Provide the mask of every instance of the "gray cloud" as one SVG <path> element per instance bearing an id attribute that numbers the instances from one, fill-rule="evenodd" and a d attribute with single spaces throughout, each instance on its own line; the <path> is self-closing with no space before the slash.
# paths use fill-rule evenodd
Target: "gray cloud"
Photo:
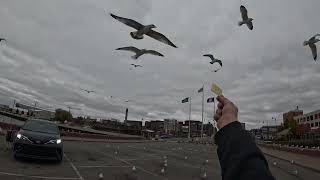
<path id="1" fill-rule="evenodd" d="M 188 118 L 188 105 L 180 102 L 184 97 L 192 96 L 192 119 L 201 119 L 201 94 L 195 92 L 205 83 L 205 98 L 212 96 L 209 86 L 216 81 L 223 89 L 225 94 L 239 106 L 241 121 L 247 122 L 249 128 L 260 126 L 262 121 L 270 120 L 274 116 L 281 120 L 282 112 L 295 108 L 297 104 L 307 112 L 318 108 L 320 104 L 318 100 L 320 70 L 318 64 L 313 61 L 308 48 L 302 46 L 302 42 L 317 32 L 320 28 L 318 21 L 319 14 L 317 8 L 320 4 L 319 0 L 310 0 L 306 1 L 294 0 L 245 1 L 250 16 L 254 17 L 254 31 L 249 31 L 244 27 L 238 27 L 237 23 L 240 19 L 239 0 L 219 1 L 204 0 L 200 2 L 189 0 L 183 3 L 179 0 L 124 0 L 90 1 L 80 0 L 56 1 L 42 0 L 32 1 L 4 0 L 0 8 L 0 35 L 8 39 L 7 43 L 1 45 L 0 60 L 0 100 L 4 103 L 12 103 L 12 99 L 31 104 L 37 100 L 40 105 L 58 108 L 77 107 L 82 109 L 72 111 L 79 115 L 87 114 L 94 117 L 112 117 L 122 119 L 124 110 L 128 106 L 131 119 L 152 119 L 175 118 L 182 120 Z M 158 30 L 167 35 L 180 48 L 174 49 L 147 37 L 143 40 L 137 41 L 129 37 L 131 29 L 109 17 L 109 12 L 138 20 L 144 24 L 155 24 Z M 165 54 L 164 58 L 143 55 L 138 62 L 145 67 L 139 69 L 129 70 L 132 61 L 130 53 L 114 51 L 116 47 L 134 45 L 140 48 L 154 49 Z M 205 53 L 212 53 L 223 60 L 224 66 L 218 73 L 212 73 L 206 58 L 201 55 Z M 205 120 L 212 120 L 213 104 L 205 104 Z M 95 94 L 90 94 L 80 91 L 80 88 L 97 90 Z M 131 102 L 125 103 L 128 98 Z"/>

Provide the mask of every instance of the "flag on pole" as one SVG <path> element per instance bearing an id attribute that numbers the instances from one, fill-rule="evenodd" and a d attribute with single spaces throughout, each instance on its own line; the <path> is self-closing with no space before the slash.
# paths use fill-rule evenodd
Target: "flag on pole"
<path id="1" fill-rule="evenodd" d="M 203 87 L 199 89 L 198 92 L 198 93 L 203 92 L 204 88 Z"/>
<path id="2" fill-rule="evenodd" d="M 212 97 L 207 99 L 207 103 L 212 103 L 216 100 L 214 99 L 216 98 Z"/>
<path id="3" fill-rule="evenodd" d="M 189 97 L 188 97 L 184 99 L 183 98 L 182 103 L 185 103 L 189 101 Z"/>

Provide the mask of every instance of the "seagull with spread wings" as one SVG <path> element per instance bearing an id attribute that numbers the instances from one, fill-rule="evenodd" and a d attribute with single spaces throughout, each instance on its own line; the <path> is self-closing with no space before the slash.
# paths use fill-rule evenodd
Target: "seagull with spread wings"
<path id="1" fill-rule="evenodd" d="M 310 48 L 313 56 L 313 58 L 316 62 L 317 56 L 317 50 L 316 43 L 320 41 L 320 40 L 315 37 L 320 36 L 320 34 L 317 34 L 315 35 L 308 40 L 303 43 L 304 46 L 309 45 Z"/>
<path id="2" fill-rule="evenodd" d="M 131 37 L 138 40 L 144 38 L 144 35 L 146 35 L 161 42 L 169 45 L 176 48 L 178 47 L 172 43 L 167 37 L 160 33 L 151 29 L 155 28 L 157 27 L 153 24 L 149 25 L 143 25 L 138 22 L 134 20 L 121 17 L 115 15 L 111 13 L 109 14 L 115 19 L 130 27 L 131 27 L 137 30 L 138 31 L 132 32 L 130 32 Z"/>
<path id="3" fill-rule="evenodd" d="M 244 24 L 246 24 L 250 30 L 253 30 L 253 22 L 252 24 L 253 18 L 248 18 L 248 12 L 245 6 L 241 5 L 240 8 L 241 15 L 242 17 L 242 21 L 239 22 L 238 25 L 241 26 Z"/>
<path id="4" fill-rule="evenodd" d="M 91 90 L 88 90 L 80 88 L 81 90 L 87 92 L 88 94 L 96 91 Z"/>
<path id="5" fill-rule="evenodd" d="M 134 64 L 130 64 L 136 68 L 139 67 L 144 67 L 142 65 Z"/>
<path id="6" fill-rule="evenodd" d="M 141 56 L 145 54 L 150 54 L 158 56 L 162 56 L 163 57 L 164 55 L 154 50 L 140 49 L 137 48 L 132 46 L 127 46 L 129 47 L 123 47 L 115 49 L 118 50 L 122 50 L 134 52 L 135 54 L 136 55 L 132 56 L 133 59 L 137 59 Z"/>
<path id="7" fill-rule="evenodd" d="M 202 56 L 209 57 L 211 60 L 210 64 L 218 63 L 222 68 L 222 62 L 222 61 L 218 59 L 217 59 L 211 54 L 205 54 Z M 216 72 L 221 69 L 220 67 L 220 69 L 214 70 L 214 72 Z"/>

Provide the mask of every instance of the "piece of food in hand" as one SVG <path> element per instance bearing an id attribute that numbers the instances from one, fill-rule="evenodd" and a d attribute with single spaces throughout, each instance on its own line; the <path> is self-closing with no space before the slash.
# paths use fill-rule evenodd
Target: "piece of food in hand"
<path id="1" fill-rule="evenodd" d="M 221 96 L 222 94 L 222 90 L 217 84 L 213 83 L 211 89 L 211 91 L 217 95 L 217 96 Z"/>

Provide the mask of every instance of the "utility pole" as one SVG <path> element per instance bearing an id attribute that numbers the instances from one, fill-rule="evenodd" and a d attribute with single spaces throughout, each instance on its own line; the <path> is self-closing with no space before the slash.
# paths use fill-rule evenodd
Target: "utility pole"
<path id="1" fill-rule="evenodd" d="M 190 140 L 191 136 L 191 124 L 190 126 L 191 122 L 190 123 L 191 119 L 191 97 L 190 95 L 190 99 L 189 110 L 189 130 L 188 137 Z"/>
<path id="2" fill-rule="evenodd" d="M 202 116 L 201 131 L 201 136 L 199 137 L 203 138 L 203 130 L 204 116 L 203 118 L 204 110 L 204 86 L 203 84 L 202 91 Z"/>

